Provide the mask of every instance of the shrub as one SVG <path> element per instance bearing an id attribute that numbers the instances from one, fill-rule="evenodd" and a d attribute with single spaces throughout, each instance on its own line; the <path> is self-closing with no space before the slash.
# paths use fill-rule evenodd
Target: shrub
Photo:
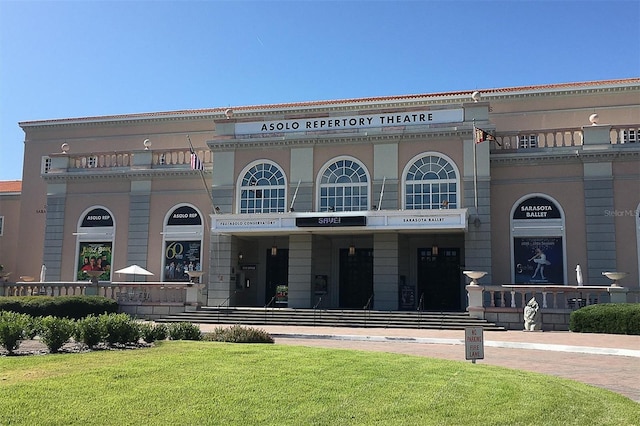
<path id="1" fill-rule="evenodd" d="M 81 342 L 91 348 L 96 346 L 101 342 L 105 340 L 106 334 L 104 323 L 98 316 L 90 315 L 82 319 L 76 321 L 74 336 L 76 341 Z"/>
<path id="2" fill-rule="evenodd" d="M 248 327 L 244 327 L 239 325 L 235 325 L 227 328 L 220 327 L 216 327 L 212 333 L 206 335 L 206 340 L 222 342 L 241 343 L 274 343 L 274 339 L 265 330 Z"/>
<path id="3" fill-rule="evenodd" d="M 73 334 L 75 329 L 75 325 L 73 320 L 51 316 L 48 316 L 41 319 L 41 325 L 39 334 L 43 342 L 47 347 L 51 353 L 55 353 L 59 351 L 62 346 L 69 341 Z"/>
<path id="4" fill-rule="evenodd" d="M 175 323 L 171 323 L 168 327 L 169 338 L 172 340 L 202 340 L 202 332 L 198 326 L 189 322 L 177 322 Z"/>
<path id="5" fill-rule="evenodd" d="M 28 315 L 11 312 L 4 312 L 0 311 L 0 345 L 2 346 L 11 354 L 17 349 L 18 349 L 21 343 L 27 336 L 27 329 L 29 321 L 29 317 Z"/>
<path id="6" fill-rule="evenodd" d="M 151 343 L 158 340 L 166 340 L 168 333 L 168 327 L 164 324 L 159 324 L 143 323 L 139 325 L 142 338 L 146 343 Z"/>
<path id="7" fill-rule="evenodd" d="M 104 328 L 106 342 L 111 345 L 119 344 L 136 343 L 139 341 L 141 334 L 139 324 L 126 314 L 122 313 L 123 314 L 104 314 L 99 316 Z"/>
<path id="8" fill-rule="evenodd" d="M 572 312 L 570 316 L 569 329 L 575 332 L 640 335 L 640 304 L 624 304 L 626 303 L 610 304 L 601 304 L 591 305 Z"/>
<path id="9" fill-rule="evenodd" d="M 118 305 L 116 301 L 102 296 L 19 296 L 17 297 L 4 297 L 0 298 L 0 311 L 9 311 L 28 314 L 34 317 L 43 317 L 48 316 L 65 317 L 75 319 L 79 319 L 92 314 L 98 315 L 105 313 L 117 313 Z"/>

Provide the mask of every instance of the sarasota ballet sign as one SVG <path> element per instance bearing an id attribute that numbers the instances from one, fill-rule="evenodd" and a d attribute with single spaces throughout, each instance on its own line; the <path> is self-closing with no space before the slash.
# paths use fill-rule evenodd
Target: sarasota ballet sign
<path id="1" fill-rule="evenodd" d="M 396 126 L 425 125 L 458 122 L 464 121 L 464 109 L 432 110 L 370 114 L 364 115 L 333 117 L 301 118 L 297 119 L 267 121 L 240 123 L 236 123 L 235 128 L 236 135 L 245 134 L 263 134 L 293 132 L 303 132 L 349 130 L 354 130 L 362 128 L 370 128 Z"/>

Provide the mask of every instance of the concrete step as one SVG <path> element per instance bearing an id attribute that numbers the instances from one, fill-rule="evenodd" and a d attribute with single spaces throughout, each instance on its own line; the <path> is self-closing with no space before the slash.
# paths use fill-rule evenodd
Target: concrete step
<path id="1" fill-rule="evenodd" d="M 187 312 L 166 316 L 155 321 L 164 323 L 173 322 L 186 322 L 210 324 L 222 324 L 303 326 L 379 328 L 438 329 L 462 329 L 473 326 L 481 326 L 484 330 L 501 331 L 505 329 L 487 321 L 470 317 L 467 313 L 451 312 L 386 311 L 360 310 L 327 310 L 272 308 L 218 308 L 206 307 L 194 312 Z"/>

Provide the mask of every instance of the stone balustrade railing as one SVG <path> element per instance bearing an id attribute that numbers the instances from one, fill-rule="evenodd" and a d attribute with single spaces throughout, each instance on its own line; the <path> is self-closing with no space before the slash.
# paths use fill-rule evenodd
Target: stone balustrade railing
<path id="1" fill-rule="evenodd" d="M 492 150 L 518 150 L 534 148 L 573 147 L 583 145 L 583 130 L 582 127 L 569 128 L 503 132 L 496 133 L 496 141 L 492 143 Z M 611 127 L 609 133 L 609 144 L 640 143 L 640 125 L 617 125 Z"/>
<path id="2" fill-rule="evenodd" d="M 90 282 L 79 282 L 30 282 L 0 283 L 0 296 L 30 296 L 35 295 L 58 296 L 99 295 L 115 300 L 121 305 L 142 304 L 173 304 L 184 305 L 190 302 L 198 302 L 192 299 L 188 293 L 193 289 L 199 290 L 202 286 L 183 282 L 176 283 L 156 282 L 99 282 L 97 287 Z"/>
<path id="3" fill-rule="evenodd" d="M 77 155 L 69 155 L 67 169 L 98 169 L 129 168 L 133 166 L 148 166 L 152 168 L 159 168 L 173 166 L 191 166 L 191 151 L 187 148 L 185 149 L 159 150 L 142 151 L 137 154 L 134 152 L 100 152 Z M 212 154 L 210 150 L 205 150 L 201 149 L 195 151 L 199 159 L 205 166 L 212 163 Z M 150 153 L 149 159 L 141 160 L 135 156 L 141 157 L 148 155 Z M 57 154 L 59 158 L 62 156 Z"/>

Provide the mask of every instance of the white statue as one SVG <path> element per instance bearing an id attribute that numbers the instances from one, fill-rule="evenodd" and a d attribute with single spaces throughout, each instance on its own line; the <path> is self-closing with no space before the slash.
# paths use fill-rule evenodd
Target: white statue
<path id="1" fill-rule="evenodd" d="M 524 327 L 525 331 L 532 331 L 541 330 L 541 322 L 540 317 L 539 306 L 534 296 L 527 304 L 524 309 Z"/>

